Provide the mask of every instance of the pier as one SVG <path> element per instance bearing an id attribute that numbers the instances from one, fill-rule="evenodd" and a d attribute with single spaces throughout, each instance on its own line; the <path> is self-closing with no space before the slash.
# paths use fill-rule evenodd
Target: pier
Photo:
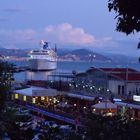
<path id="1" fill-rule="evenodd" d="M 22 67 L 15 67 L 13 68 L 13 72 L 16 73 L 25 71 L 29 70 L 29 67 L 28 66 L 24 66 Z"/>

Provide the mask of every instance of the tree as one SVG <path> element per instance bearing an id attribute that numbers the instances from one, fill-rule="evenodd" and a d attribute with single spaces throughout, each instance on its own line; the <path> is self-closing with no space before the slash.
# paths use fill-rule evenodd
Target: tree
<path id="1" fill-rule="evenodd" d="M 117 19 L 116 30 L 120 32 L 124 32 L 127 36 L 128 35 L 132 33 L 139 32 L 140 30 L 140 11 L 139 13 L 140 5 L 140 0 L 109 0 L 108 5 L 109 11 L 114 10 L 117 14 L 117 16 L 115 18 Z"/>
<path id="2" fill-rule="evenodd" d="M 0 111 L 2 111 L 3 107 L 4 109 L 6 99 L 7 95 L 6 97 L 8 91 L 10 90 L 12 77 L 13 77 L 13 65 L 5 61 L 1 60 L 0 61 Z"/>

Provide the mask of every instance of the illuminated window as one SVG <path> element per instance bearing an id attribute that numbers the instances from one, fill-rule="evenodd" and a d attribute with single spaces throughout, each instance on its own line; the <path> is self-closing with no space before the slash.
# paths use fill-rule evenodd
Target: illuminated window
<path id="1" fill-rule="evenodd" d="M 27 100 L 26 96 L 23 96 L 23 101 L 26 101 Z"/>
<path id="2" fill-rule="evenodd" d="M 15 99 L 18 99 L 19 97 L 19 95 L 17 94 L 15 94 Z"/>
<path id="3" fill-rule="evenodd" d="M 55 104 L 57 100 L 56 99 L 55 97 L 53 101 Z"/>
<path id="4" fill-rule="evenodd" d="M 45 100 L 45 97 L 43 96 L 41 96 L 41 100 Z"/>
<path id="5" fill-rule="evenodd" d="M 36 103 L 36 99 L 34 97 L 32 100 L 32 103 Z"/>

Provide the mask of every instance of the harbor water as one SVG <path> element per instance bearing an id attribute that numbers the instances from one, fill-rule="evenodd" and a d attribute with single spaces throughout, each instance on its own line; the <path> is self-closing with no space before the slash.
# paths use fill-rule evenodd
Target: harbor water
<path id="1" fill-rule="evenodd" d="M 138 63 L 132 63 L 128 64 L 124 63 L 120 64 L 121 63 L 102 62 L 69 62 L 63 61 L 65 62 L 58 62 L 57 65 L 57 69 L 53 71 L 37 71 L 33 72 L 31 71 L 27 71 L 16 73 L 15 72 L 14 77 L 17 82 L 21 82 L 27 80 L 47 80 L 47 76 L 55 73 L 72 73 L 72 71 L 74 71 L 78 73 L 80 72 L 84 72 L 90 68 L 92 67 L 101 68 L 132 68 L 137 70 L 140 71 L 140 64 Z M 18 67 L 27 66 L 28 64 L 28 62 L 26 61 L 15 61 L 17 62 L 12 62 Z"/>

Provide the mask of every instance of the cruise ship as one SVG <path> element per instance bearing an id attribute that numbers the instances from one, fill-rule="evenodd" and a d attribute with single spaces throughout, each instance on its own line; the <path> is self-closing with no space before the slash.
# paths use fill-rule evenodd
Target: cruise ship
<path id="1" fill-rule="evenodd" d="M 33 71 L 44 71 L 55 70 L 57 67 L 57 58 L 56 47 L 55 45 L 55 50 L 54 50 L 50 48 L 50 43 L 48 42 L 44 42 L 42 39 L 40 43 L 41 47 L 39 50 L 31 50 L 29 53 L 29 69 Z"/>

